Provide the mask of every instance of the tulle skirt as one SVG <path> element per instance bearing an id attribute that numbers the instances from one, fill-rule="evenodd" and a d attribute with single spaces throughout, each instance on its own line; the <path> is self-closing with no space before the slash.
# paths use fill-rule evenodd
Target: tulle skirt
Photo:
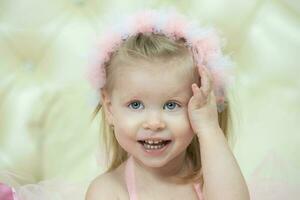
<path id="1" fill-rule="evenodd" d="M 275 154 L 270 154 L 258 165 L 251 176 L 246 179 L 251 199 L 252 200 L 300 200 L 300 187 L 299 180 L 294 180 L 290 177 L 295 175 L 300 171 L 295 167 L 291 166 L 288 162 L 278 158 Z M 23 185 L 17 182 L 17 175 L 10 172 L 0 172 L 0 195 L 0 200 L 84 200 L 86 191 L 90 182 L 90 180 L 80 182 L 80 183 L 69 182 L 59 179 L 46 180 L 35 184 L 27 184 Z M 282 176 L 278 176 L 268 173 L 273 169 L 278 169 Z"/>
<path id="2" fill-rule="evenodd" d="M 13 178 L 12 173 L 4 172 L 7 174 L 2 173 L 2 179 L 0 185 L 0 200 L 84 200 L 86 191 L 90 181 L 85 181 L 77 183 L 65 181 L 60 179 L 55 179 L 47 180 L 40 182 L 36 184 L 31 184 L 19 185 Z M 3 175 L 5 175 L 7 183 L 3 183 Z"/>

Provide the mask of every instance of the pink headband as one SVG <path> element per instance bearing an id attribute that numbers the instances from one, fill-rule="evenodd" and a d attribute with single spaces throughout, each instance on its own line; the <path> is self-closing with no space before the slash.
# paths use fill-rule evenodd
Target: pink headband
<path id="1" fill-rule="evenodd" d="M 233 72 L 232 63 L 230 59 L 222 54 L 220 39 L 214 29 L 210 28 L 200 28 L 194 23 L 189 21 L 182 15 L 173 10 L 145 10 L 130 16 L 119 24 L 117 24 L 106 31 L 106 34 L 102 35 L 100 40 L 91 56 L 90 64 L 88 68 L 86 76 L 94 89 L 99 90 L 105 85 L 106 80 L 105 65 L 110 60 L 111 56 L 120 46 L 125 40 L 132 36 L 142 33 L 147 33 L 162 34 L 171 39 L 176 40 L 182 38 L 186 39 L 186 45 L 191 52 L 195 63 L 198 67 L 202 65 L 209 69 L 213 77 L 214 91 L 217 100 L 218 112 L 223 111 L 225 102 L 225 88 L 234 79 Z"/>

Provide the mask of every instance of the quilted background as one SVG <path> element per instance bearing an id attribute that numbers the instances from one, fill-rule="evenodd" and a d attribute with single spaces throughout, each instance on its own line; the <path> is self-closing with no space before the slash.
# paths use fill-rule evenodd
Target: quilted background
<path id="1" fill-rule="evenodd" d="M 232 127 L 233 140 L 232 149 L 249 184 L 257 178 L 284 181 L 292 185 L 300 184 L 300 157 L 299 153 L 300 139 L 299 125 L 300 113 L 300 67 L 299 63 L 300 41 L 300 2 L 295 0 L 188 0 L 182 1 L 160 0 L 143 1 L 115 0 L 108 1 L 94 0 L 29 0 L 25 1 L 9 0 L 0 0 L 0 172 L 7 171 L 18 174 L 17 179 L 18 184 L 28 184 L 59 177 L 74 181 L 79 181 L 92 178 L 104 169 L 101 153 L 97 120 L 90 124 L 90 115 L 95 105 L 95 94 L 91 89 L 83 76 L 89 53 L 104 24 L 117 17 L 121 13 L 127 13 L 142 8 L 158 8 L 172 6 L 184 13 L 199 20 L 200 24 L 213 25 L 219 29 L 227 39 L 224 51 L 232 56 L 237 65 L 237 79 L 230 98 L 234 111 L 234 127 Z"/>

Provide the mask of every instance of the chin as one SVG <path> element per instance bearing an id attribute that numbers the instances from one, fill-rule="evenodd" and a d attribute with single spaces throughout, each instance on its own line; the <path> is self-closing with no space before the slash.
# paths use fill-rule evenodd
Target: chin
<path id="1" fill-rule="evenodd" d="M 141 161 L 143 165 L 147 167 L 154 168 L 161 168 L 167 165 L 167 164 L 169 160 L 168 160 L 165 158 L 159 158 L 161 159 L 155 158 L 142 158 L 142 161 L 140 158 L 140 163 Z"/>

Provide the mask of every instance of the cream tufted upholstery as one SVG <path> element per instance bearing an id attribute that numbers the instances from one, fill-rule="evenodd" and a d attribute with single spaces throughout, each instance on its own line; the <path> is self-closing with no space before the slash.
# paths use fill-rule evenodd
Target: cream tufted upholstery
<path id="1" fill-rule="evenodd" d="M 188 15 L 198 18 L 202 24 L 215 24 L 227 39 L 226 53 L 231 54 L 237 65 L 237 84 L 233 87 L 231 99 L 236 123 L 233 130 L 235 137 L 234 153 L 246 178 L 250 178 L 253 173 L 261 173 L 287 180 L 294 183 L 300 181 L 300 174 L 295 169 L 300 167 L 299 151 L 300 79 L 299 53 L 300 49 L 300 3 L 292 0 L 264 1 L 212 0 L 204 0 L 170 1 L 126 1 L 74 0 L 64 1 L 54 0 L 50 1 L 40 0 L 17 1 L 1 0 L 0 6 L 0 170 L 10 170 L 21 174 L 23 183 L 35 182 L 58 176 L 74 180 L 90 179 L 105 168 L 96 159 L 101 151 L 98 147 L 98 127 L 97 122 L 90 125 L 89 118 L 95 103 L 93 99 L 94 94 L 82 76 L 88 56 L 97 34 L 101 32 L 103 21 L 111 19 L 120 12 L 127 12 L 141 8 L 150 7 L 154 8 L 172 5 Z M 289 164 L 280 168 L 269 164 L 275 162 L 280 163 L 284 162 Z M 264 161 L 263 167 L 257 168 Z"/>

